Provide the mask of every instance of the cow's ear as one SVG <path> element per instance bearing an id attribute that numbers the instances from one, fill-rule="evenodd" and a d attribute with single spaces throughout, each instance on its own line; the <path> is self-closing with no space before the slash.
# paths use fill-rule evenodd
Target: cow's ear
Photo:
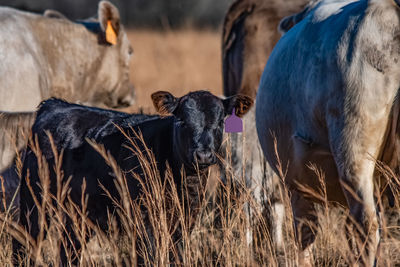
<path id="1" fill-rule="evenodd" d="M 247 96 L 238 94 L 227 98 L 223 100 L 222 99 L 226 115 L 228 115 L 232 114 L 233 107 L 235 109 L 235 113 L 238 117 L 242 117 L 243 116 L 249 111 L 253 104 L 253 99 Z"/>
<path id="2" fill-rule="evenodd" d="M 98 12 L 99 22 L 102 29 L 105 33 L 107 42 L 115 45 L 117 42 L 118 36 L 120 32 L 121 25 L 120 24 L 120 15 L 118 10 L 114 5 L 107 1 L 101 1 L 99 4 L 98 8 Z"/>
<path id="3" fill-rule="evenodd" d="M 60 12 L 55 10 L 49 9 L 47 9 L 43 14 L 44 17 L 60 19 L 68 19 Z"/>
<path id="4" fill-rule="evenodd" d="M 168 92 L 163 91 L 154 92 L 151 96 L 155 108 L 159 114 L 164 115 L 171 115 L 174 111 L 178 105 L 178 98 L 177 98 L 170 93 Z"/>

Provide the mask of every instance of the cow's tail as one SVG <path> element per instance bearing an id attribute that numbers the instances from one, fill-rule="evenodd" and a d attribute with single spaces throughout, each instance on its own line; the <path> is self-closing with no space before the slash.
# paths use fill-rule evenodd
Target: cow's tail
<path id="1" fill-rule="evenodd" d="M 378 159 L 380 163 L 381 162 L 392 171 L 397 178 L 400 174 L 400 138 L 398 134 L 400 131 L 400 91 L 399 91 L 393 103 L 391 111 L 386 130 L 385 137 L 382 144 L 381 151 L 380 155 Z M 392 207 L 396 204 L 396 200 L 395 195 L 400 194 L 400 183 L 398 179 L 391 179 L 390 174 L 380 173 L 378 168 L 381 179 L 380 183 L 386 187 L 380 189 L 384 189 L 384 196 L 386 196 L 389 203 Z M 386 179 L 389 178 L 389 181 Z"/>
<path id="2" fill-rule="evenodd" d="M 8 166 L 2 166 L 6 160 L 4 159 L 11 156 L 9 155 L 21 150 L 26 144 L 30 133 L 31 128 L 36 116 L 36 112 L 0 112 L 0 171 Z"/>
<path id="3" fill-rule="evenodd" d="M 246 32 L 245 27 L 245 22 L 247 18 L 253 11 L 255 7 L 254 1 L 240 0 L 236 0 L 230 7 L 225 17 L 223 25 L 222 46 L 222 57 L 223 91 L 225 96 L 232 96 L 239 93 L 242 81 L 243 69 L 243 62 L 244 60 L 243 56 L 245 45 L 245 36 Z"/>

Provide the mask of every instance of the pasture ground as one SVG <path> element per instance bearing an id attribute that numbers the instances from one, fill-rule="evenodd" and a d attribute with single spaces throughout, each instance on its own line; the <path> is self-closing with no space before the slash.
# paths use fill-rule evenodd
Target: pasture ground
<path id="1" fill-rule="evenodd" d="M 49 230 L 49 238 L 29 243 L 28 252 L 45 266 L 52 262 L 57 267 L 59 255 L 56 245 L 63 240 L 64 216 L 69 216 L 74 223 L 74 228 L 82 241 L 82 252 L 78 261 L 80 266 L 125 266 L 129 266 L 136 259 L 135 246 L 139 245 L 146 260 L 147 266 L 166 266 L 172 253 L 182 266 L 298 266 L 298 251 L 292 226 L 292 219 L 288 194 L 283 189 L 282 198 L 286 207 L 287 214 L 284 226 L 284 246 L 282 250 L 278 250 L 271 241 L 271 234 L 268 230 L 269 222 L 262 207 L 254 200 L 251 189 L 244 189 L 239 185 L 223 188 L 212 194 L 207 194 L 206 200 L 201 203 L 198 217 L 192 226 L 192 231 L 188 231 L 188 223 L 182 215 L 185 207 L 180 206 L 175 190 L 168 191 L 157 182 L 157 178 L 149 167 L 147 184 L 152 187 L 153 194 L 145 194 L 143 200 L 148 210 L 148 221 L 153 232 L 152 236 L 155 246 L 153 251 L 146 244 L 147 234 L 136 205 L 125 199 L 115 205 L 120 205 L 121 215 L 124 219 L 122 232 L 117 231 L 110 219 L 110 231 L 105 234 L 99 233 L 97 227 L 89 222 L 83 212 L 69 205 L 68 201 L 57 201 L 56 207 L 50 202 L 42 203 L 42 210 L 53 215 L 49 224 L 43 224 L 43 230 Z M 136 89 L 137 97 L 136 108 L 127 111 L 133 112 L 141 109 L 146 112 L 154 112 L 150 98 L 151 93 L 158 90 L 167 90 L 179 96 L 191 91 L 207 88 L 217 95 L 222 95 L 220 40 L 220 32 L 183 30 L 178 32 L 129 31 L 129 37 L 135 50 L 131 67 L 131 77 Z M 318 211 L 321 219 L 317 237 L 312 253 L 315 266 L 351 266 L 355 256 L 347 245 L 344 222 L 346 212 L 339 207 L 331 208 L 322 206 Z M 387 212 L 381 228 L 381 247 L 378 256 L 378 266 L 400 266 L 399 200 L 396 207 Z M 20 240 L 29 240 L 8 214 L 0 212 L 0 266 L 11 266 L 11 249 L 10 234 L 18 236 Z M 170 231 L 175 225 L 171 219 L 171 212 L 178 220 L 178 224 L 185 226 L 181 229 L 183 242 L 179 245 L 173 244 Z M 216 188 L 218 184 L 218 170 L 210 172 L 210 177 L 214 184 L 208 187 Z M 254 212 L 249 223 L 245 214 L 246 203 L 250 203 Z M 248 243 L 248 226 L 252 229 L 254 243 Z M 143 156 L 143 164 L 153 166 Z M 137 235 L 141 237 L 142 243 L 135 243 Z M 25 259 L 21 259 L 21 265 L 29 263 Z M 396 198 L 400 200 L 400 193 L 396 192 Z M 170 200 L 175 208 L 171 209 Z M 231 174 L 227 173 L 229 182 Z M 91 232 L 97 233 L 94 237 Z"/>

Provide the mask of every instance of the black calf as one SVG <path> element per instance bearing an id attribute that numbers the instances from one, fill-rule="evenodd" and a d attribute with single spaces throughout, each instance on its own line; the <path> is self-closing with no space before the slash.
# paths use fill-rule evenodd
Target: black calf
<path id="1" fill-rule="evenodd" d="M 88 218 L 107 231 L 109 214 L 117 214 L 110 198 L 106 196 L 99 184 L 106 188 L 113 198 L 119 199 L 119 194 L 114 182 L 116 178 L 111 168 L 100 154 L 84 139 L 88 137 L 105 147 L 126 176 L 127 185 L 131 198 L 135 201 L 141 194 L 142 189 L 137 179 L 133 177 L 135 172 L 145 178 L 138 157 L 131 149 L 144 150 L 144 145 L 139 143 L 134 149 L 124 134 L 132 136 L 140 132 L 147 147 L 152 151 L 162 180 L 168 163 L 172 171 L 176 188 L 181 199 L 185 195 L 181 190 L 181 173 L 182 167 L 188 177 L 197 175 L 196 165 L 202 171 L 216 162 L 216 154 L 222 142 L 224 119 L 235 108 L 237 115 L 243 116 L 252 105 L 252 99 L 239 95 L 223 100 L 206 91 L 197 91 L 178 98 L 167 92 L 157 92 L 152 95 L 153 102 L 158 112 L 165 117 L 150 118 L 144 117 L 145 121 L 137 123 L 136 119 L 122 114 L 70 104 L 57 100 L 47 101 L 41 105 L 32 132 L 37 135 L 41 150 L 49 164 L 50 191 L 53 195 L 57 194 L 57 178 L 53 167 L 55 162 L 46 131 L 53 135 L 58 150 L 64 150 L 61 168 L 65 177 L 72 177 L 69 185 L 71 189 L 69 197 L 80 208 L 83 178 L 86 180 Z M 23 167 L 23 176 L 21 181 L 20 218 L 21 223 L 29 232 L 35 240 L 39 234 L 38 215 L 37 209 L 27 184 L 28 180 L 33 190 L 35 197 L 41 200 L 41 191 L 38 169 L 38 160 L 32 150 L 28 149 Z M 79 248 L 78 240 L 73 240 L 75 248 Z M 115 124 L 120 125 L 122 132 L 116 129 Z M 73 236 L 72 230 L 68 229 L 69 234 Z M 25 179 L 28 172 L 30 179 Z"/>

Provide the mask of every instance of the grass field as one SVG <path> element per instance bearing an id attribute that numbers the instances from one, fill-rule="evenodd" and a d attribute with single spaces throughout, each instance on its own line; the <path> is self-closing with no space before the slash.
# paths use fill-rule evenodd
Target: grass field
<path id="1" fill-rule="evenodd" d="M 99 231 L 98 226 L 88 220 L 84 211 L 70 205 L 64 195 L 54 196 L 57 205 L 50 201 L 42 203 L 41 212 L 52 215 L 49 223 L 41 223 L 41 231 L 50 233 L 47 238 L 33 240 L 13 221 L 9 213 L 0 213 L 0 266 L 11 266 L 11 234 L 27 245 L 25 252 L 44 266 L 51 264 L 58 266 L 60 252 L 57 246 L 62 242 L 69 242 L 64 234 L 65 224 L 65 217 L 70 217 L 82 246 L 77 259 L 80 266 L 130 266 L 136 262 L 138 252 L 144 257 L 146 266 L 166 266 L 173 257 L 179 266 L 299 266 L 298 248 L 293 230 L 293 220 L 290 209 L 289 194 L 283 188 L 281 197 L 286 209 L 286 216 L 283 229 L 284 241 L 283 248 L 279 248 L 272 242 L 269 217 L 263 207 L 254 199 L 252 191 L 239 183 L 232 186 L 219 187 L 217 167 L 210 172 L 208 182 L 213 181 L 212 190 L 200 193 L 204 196 L 197 211 L 199 215 L 191 222 L 185 215 L 186 207 L 179 203 L 177 192 L 158 183 L 159 177 L 151 171 L 154 166 L 143 155 L 142 164 L 150 167 L 145 182 L 153 193 L 144 195 L 143 203 L 148 211 L 145 220 L 140 212 L 137 205 L 125 197 L 115 203 L 120 209 L 123 220 L 122 227 L 119 232 L 110 219 L 110 230 L 107 234 Z M 134 49 L 131 68 L 131 79 L 136 88 L 136 106 L 126 111 L 134 112 L 141 109 L 147 112 L 154 112 L 150 98 L 151 93 L 160 90 L 167 90 L 179 96 L 193 90 L 208 89 L 215 94 L 222 95 L 220 40 L 220 32 L 183 30 L 178 32 L 167 32 L 130 31 L 128 35 Z M 355 260 L 353 251 L 348 247 L 345 232 L 345 223 L 346 211 L 339 207 L 332 208 L 322 205 L 319 209 L 320 225 L 315 227 L 319 233 L 311 252 L 314 266 L 352 266 Z M 381 233 L 381 244 L 377 259 L 377 266 L 400 266 L 400 249 L 399 208 L 396 202 L 396 207 L 388 210 L 382 220 Z M 174 242 L 174 236 L 170 231 L 178 225 L 181 232 L 181 242 Z M 123 176 L 118 170 L 118 166 L 113 166 L 123 192 Z M 243 180 L 243 177 L 232 177 L 232 173 L 227 173 L 228 183 Z M 247 204 L 254 210 L 250 219 L 246 215 Z M 21 258 L 20 265 L 30 265 L 26 258 Z M 74 257 L 75 252 L 72 248 L 70 256 Z M 396 192 L 396 198 L 400 200 L 400 194 Z M 253 241 L 249 241 L 249 232 Z M 44 174 L 43 183 L 47 179 Z"/>

